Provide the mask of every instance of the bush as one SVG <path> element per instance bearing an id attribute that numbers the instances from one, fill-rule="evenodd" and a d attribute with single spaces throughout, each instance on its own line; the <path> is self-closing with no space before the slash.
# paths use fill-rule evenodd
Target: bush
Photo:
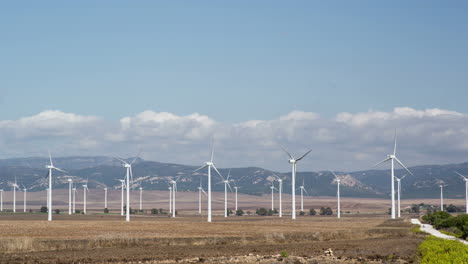
<path id="1" fill-rule="evenodd" d="M 414 204 L 411 206 L 410 212 L 413 213 L 419 213 L 420 211 L 420 205 Z"/>
<path id="2" fill-rule="evenodd" d="M 159 214 L 159 210 L 154 208 L 152 209 L 151 210 L 151 214 Z"/>
<path id="3" fill-rule="evenodd" d="M 79 210 L 75 210 L 76 215 L 77 214 L 80 214 L 82 212 Z"/>
<path id="4" fill-rule="evenodd" d="M 304 211 L 300 211 L 299 214 L 300 216 L 304 216 L 305 214 L 305 212 Z"/>
<path id="5" fill-rule="evenodd" d="M 259 208 L 261 209 L 257 209 L 256 212 L 257 215 L 264 216 L 271 215 L 272 210 L 270 210 L 272 209 L 268 210 L 264 208 Z"/>
<path id="6" fill-rule="evenodd" d="M 426 215 L 422 217 L 423 221 L 426 223 L 432 224 L 437 229 L 445 229 L 450 232 L 454 233 L 464 239 L 468 238 L 468 214 L 461 214 L 455 217 L 445 212 L 440 211 L 430 214 Z"/>
<path id="7" fill-rule="evenodd" d="M 104 208 L 104 213 L 107 214 L 109 213 L 109 209 L 108 208 Z"/>
<path id="8" fill-rule="evenodd" d="M 426 240 L 421 243 L 418 249 L 418 252 L 421 258 L 420 264 L 428 264 L 451 263 L 465 263 L 468 258 L 468 246 L 463 244 L 458 241 L 453 240 L 449 240 L 433 237 L 435 236 L 429 236 Z"/>
<path id="9" fill-rule="evenodd" d="M 309 211 L 309 215 L 313 216 L 317 214 L 316 213 L 315 209 L 311 208 Z"/>
<path id="10" fill-rule="evenodd" d="M 332 215 L 333 213 L 332 209 L 329 207 L 321 207 L 320 211 L 320 215 Z"/>
<path id="11" fill-rule="evenodd" d="M 46 206 L 42 206 L 40 209 L 40 212 L 43 213 L 47 213 L 48 212 L 48 208 Z"/>
<path id="12" fill-rule="evenodd" d="M 285 258 L 289 257 L 289 255 L 287 251 L 286 250 L 282 250 L 280 254 L 281 254 L 281 256 Z"/>
<path id="13" fill-rule="evenodd" d="M 242 209 L 238 209 L 236 212 L 236 215 L 239 216 L 243 216 L 244 212 Z"/>
<path id="14" fill-rule="evenodd" d="M 55 209 L 55 213 L 57 214 L 60 214 L 60 209 Z"/>
<path id="15" fill-rule="evenodd" d="M 232 210 L 228 208 L 227 211 L 227 216 L 234 214 L 233 213 L 233 211 Z"/>

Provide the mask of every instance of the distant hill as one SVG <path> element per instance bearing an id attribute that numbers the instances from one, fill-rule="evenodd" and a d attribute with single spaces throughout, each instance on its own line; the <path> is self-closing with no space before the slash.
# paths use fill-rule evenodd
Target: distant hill
<path id="1" fill-rule="evenodd" d="M 81 185 L 89 178 L 89 188 L 102 188 L 106 186 L 110 188 L 119 188 L 119 179 L 123 179 L 125 175 L 125 169 L 111 157 L 101 156 L 94 157 L 63 157 L 54 159 L 54 165 L 66 170 L 68 174 L 57 172 L 53 174 L 54 188 L 66 188 L 68 178 Z M 409 175 L 402 182 L 402 198 L 439 198 L 439 191 L 438 182 L 444 182 L 447 186 L 443 195 L 448 198 L 464 198 L 464 183 L 459 176 L 455 175 L 454 170 L 468 176 L 468 163 L 460 164 L 418 166 L 410 168 L 414 176 Z M 137 158 L 133 166 L 133 188 L 143 187 L 144 189 L 159 190 L 166 190 L 170 179 L 180 177 L 177 188 L 181 191 L 196 190 L 201 179 L 205 187 L 207 180 L 207 169 L 191 174 L 198 167 L 185 165 L 148 161 Z M 47 158 L 34 157 L 30 158 L 0 159 L 0 189 L 11 190 L 16 177 L 18 184 L 32 191 L 44 190 L 47 186 Z M 341 195 L 345 197 L 390 197 L 390 170 L 368 170 L 355 172 L 337 172 L 341 179 Z M 283 184 L 284 193 L 291 193 L 291 174 L 276 172 L 256 167 L 219 169 L 225 178 L 230 170 L 231 178 L 239 188 L 239 192 L 257 195 L 270 192 L 271 181 L 275 179 L 274 173 L 284 179 Z M 308 194 L 314 196 L 336 196 L 336 186 L 332 173 L 326 172 L 297 172 L 297 188 L 303 180 Z M 212 189 L 216 191 L 222 191 L 224 187 L 220 184 L 221 178 L 213 171 Z M 400 176 L 404 175 L 403 169 L 397 169 L 395 175 Z M 278 182 L 274 181 L 275 186 L 278 187 Z M 128 158 L 129 162 L 135 158 Z"/>

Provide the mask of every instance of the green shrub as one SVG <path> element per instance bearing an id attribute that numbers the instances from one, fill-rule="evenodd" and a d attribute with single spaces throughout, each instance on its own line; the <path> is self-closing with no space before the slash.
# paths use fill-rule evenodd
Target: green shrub
<path id="1" fill-rule="evenodd" d="M 40 209 L 40 212 L 43 213 L 47 213 L 48 212 L 48 208 L 46 206 L 42 206 Z"/>
<path id="2" fill-rule="evenodd" d="M 468 246 L 463 244 L 458 241 L 453 240 L 449 240 L 433 237 L 435 236 L 429 236 L 426 240 L 421 243 L 418 249 L 418 252 L 421 258 L 420 264 L 442 264 L 440 263 L 449 264 L 451 263 L 456 264 L 461 263 L 465 263 L 468 258 Z"/>
<path id="3" fill-rule="evenodd" d="M 316 212 L 313 208 L 309 210 L 309 215 L 313 216 L 316 215 Z"/>
<path id="4" fill-rule="evenodd" d="M 152 209 L 151 210 L 151 214 L 159 214 L 159 210 L 154 208 Z"/>
<path id="5" fill-rule="evenodd" d="M 300 211 L 299 214 L 300 216 L 304 216 L 305 214 L 305 212 L 304 211 Z"/>
<path id="6" fill-rule="evenodd" d="M 239 209 L 236 211 L 236 215 L 238 216 L 242 216 L 244 213 L 245 212 L 241 209 Z"/>
<path id="7" fill-rule="evenodd" d="M 55 213 L 57 214 L 60 214 L 60 209 L 55 209 Z"/>
<path id="8" fill-rule="evenodd" d="M 109 213 L 109 209 L 108 208 L 104 208 L 104 213 L 107 214 Z"/>
<path id="9" fill-rule="evenodd" d="M 285 258 L 289 257 L 289 255 L 287 251 L 286 250 L 282 250 L 280 254 L 281 254 L 281 256 Z"/>
<path id="10" fill-rule="evenodd" d="M 262 216 L 264 216 L 271 215 L 272 211 L 271 209 L 269 210 L 268 210 L 264 208 L 260 208 L 256 210 L 256 214 Z"/>
<path id="11" fill-rule="evenodd" d="M 320 215 L 332 215 L 333 213 L 332 209 L 329 207 L 321 207 L 320 211 Z"/>

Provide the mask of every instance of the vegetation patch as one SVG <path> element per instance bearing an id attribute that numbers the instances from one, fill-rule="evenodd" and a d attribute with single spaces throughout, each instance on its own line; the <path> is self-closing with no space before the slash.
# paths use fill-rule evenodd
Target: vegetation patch
<path id="1" fill-rule="evenodd" d="M 462 214 L 457 216 L 453 216 L 446 212 L 440 211 L 423 216 L 422 218 L 425 223 L 428 223 L 434 226 L 434 228 L 439 229 L 452 234 L 455 236 L 466 240 L 468 236 L 468 214 Z"/>
<path id="2" fill-rule="evenodd" d="M 421 258 L 420 264 L 438 264 L 442 263 L 447 264 L 454 263 L 465 263 L 468 258 L 468 247 L 460 242 L 455 240 L 449 240 L 433 237 L 435 236 L 428 236 L 424 242 L 419 246 L 418 251 Z"/>

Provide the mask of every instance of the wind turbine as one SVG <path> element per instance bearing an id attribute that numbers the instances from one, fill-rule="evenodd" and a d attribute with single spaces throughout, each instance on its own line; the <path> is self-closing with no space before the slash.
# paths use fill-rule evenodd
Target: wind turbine
<path id="1" fill-rule="evenodd" d="M 49 206 L 48 208 L 49 204 L 49 189 L 48 188 L 44 189 L 46 190 L 46 195 L 47 199 L 46 197 L 47 201 L 47 210 L 49 210 Z"/>
<path id="2" fill-rule="evenodd" d="M 396 156 L 396 152 L 397 140 L 396 131 L 395 129 L 394 144 L 394 149 L 393 154 L 387 155 L 387 158 L 380 162 L 375 165 L 374 166 L 374 167 L 388 161 L 391 161 L 391 219 L 395 219 L 395 194 L 394 177 L 395 179 L 394 170 L 394 163 L 395 161 L 402 167 L 410 174 L 413 175 L 407 168 Z"/>
<path id="3" fill-rule="evenodd" d="M 213 167 L 214 170 L 222 177 L 221 173 L 218 171 L 213 162 L 214 147 L 212 147 L 211 156 L 211 157 L 210 161 L 207 162 L 201 167 L 192 172 L 194 173 L 202 169 L 207 168 L 208 168 L 208 213 L 208 222 L 212 222 L 212 218 L 211 201 L 211 168 Z"/>
<path id="4" fill-rule="evenodd" d="M 282 186 L 283 180 L 276 175 L 276 174 L 272 174 L 278 179 L 279 185 L 279 217 L 282 217 Z"/>
<path id="5" fill-rule="evenodd" d="M 230 172 L 230 170 L 226 179 L 224 179 L 221 175 L 222 181 L 217 184 L 225 183 L 224 184 L 224 217 L 228 217 L 227 210 L 227 188 L 228 186 L 232 193 L 232 189 L 229 183 Z"/>
<path id="6" fill-rule="evenodd" d="M 139 188 L 140 192 L 140 197 L 139 206 L 139 210 L 142 211 L 142 196 L 143 188 L 141 187 Z"/>
<path id="7" fill-rule="evenodd" d="M 448 185 L 444 185 L 440 184 L 439 186 L 441 191 L 440 196 L 440 200 L 441 204 L 440 209 L 441 207 L 441 211 L 444 211 L 443 202 L 443 188 L 447 186 Z"/>
<path id="8" fill-rule="evenodd" d="M 74 185 L 72 189 L 73 193 L 73 213 L 76 213 L 76 195 L 77 189 Z"/>
<path id="9" fill-rule="evenodd" d="M 198 187 L 199 195 L 199 206 L 198 211 L 200 215 L 202 213 L 201 209 L 201 205 L 202 195 L 201 197 L 202 191 L 206 196 L 207 194 L 202 187 L 202 180 L 200 177 L 200 186 Z"/>
<path id="10" fill-rule="evenodd" d="M 302 184 L 298 189 L 300 189 L 301 199 L 301 212 L 304 212 L 303 203 L 303 195 L 304 191 L 308 196 L 308 194 L 304 186 L 304 178 Z"/>
<path id="11" fill-rule="evenodd" d="M 13 186 L 13 211 L 15 214 L 16 210 L 16 189 L 20 190 L 19 186 L 17 185 L 16 176 L 15 177 L 15 183 L 11 186 Z"/>
<path id="12" fill-rule="evenodd" d="M 67 172 L 61 169 L 54 166 L 53 163 L 50 152 L 49 151 L 49 156 L 50 164 L 45 166 L 48 170 L 48 179 L 49 183 L 48 192 L 48 221 L 52 221 L 52 171 L 55 170 L 65 173 L 67 173 Z"/>
<path id="13" fill-rule="evenodd" d="M 104 199 L 104 203 L 105 207 L 103 208 L 107 209 L 108 208 L 107 201 L 107 194 L 108 190 L 107 186 L 105 187 L 104 188 L 104 194 L 105 198 Z"/>
<path id="14" fill-rule="evenodd" d="M 23 184 L 23 212 L 26 213 L 26 204 L 27 190 Z"/>
<path id="15" fill-rule="evenodd" d="M 87 186 L 88 181 L 86 181 L 86 184 L 82 185 L 83 189 L 84 197 L 84 201 L 83 199 L 84 203 L 83 212 L 85 214 L 87 213 L 86 209 L 87 201 L 86 199 L 87 197 L 86 195 L 88 191 L 89 193 L 88 184 Z"/>
<path id="16" fill-rule="evenodd" d="M 466 206 L 465 204 L 466 210 L 466 214 L 468 214 L 468 178 L 457 172 L 454 172 L 457 174 L 462 177 L 465 182 L 465 194 Z"/>
<path id="17" fill-rule="evenodd" d="M 292 168 L 292 197 L 292 212 L 291 216 L 293 220 L 296 219 L 296 203 L 295 199 L 296 194 L 295 193 L 296 189 L 295 186 L 296 170 L 296 166 L 297 162 L 304 158 L 306 156 L 312 151 L 310 150 L 300 157 L 301 158 L 296 159 L 287 151 L 282 147 L 281 147 L 283 150 L 288 155 L 290 159 L 287 161 L 291 164 Z"/>
<path id="18" fill-rule="evenodd" d="M 276 188 L 274 186 L 274 181 L 272 181 L 271 184 L 270 188 L 271 190 L 271 209 L 273 212 L 274 208 L 274 191 Z"/>
<path id="19" fill-rule="evenodd" d="M 337 183 L 337 218 L 341 218 L 340 200 L 340 179 L 338 177 L 333 171 L 329 170 L 334 176 Z"/>
<path id="20" fill-rule="evenodd" d="M 169 213 L 172 213 L 172 187 L 170 186 L 168 187 L 169 191 Z"/>
<path id="21" fill-rule="evenodd" d="M 121 183 L 121 216 L 124 216 L 124 192 L 125 180 L 119 180 Z"/>
<path id="22" fill-rule="evenodd" d="M 0 189 L 0 212 L 3 212 L 3 189 Z"/>
<path id="23" fill-rule="evenodd" d="M 177 186 L 177 182 L 180 178 L 180 176 L 175 180 L 171 179 L 170 183 L 172 184 L 172 217 L 176 217 L 176 211 L 175 207 L 176 199 Z"/>
<path id="24" fill-rule="evenodd" d="M 126 168 L 126 193 L 126 221 L 129 222 L 130 220 L 130 178 L 131 176 L 133 182 L 132 165 L 137 159 L 138 155 L 137 156 L 131 163 L 128 163 L 122 159 L 115 157 L 115 159 L 120 160 L 125 168 Z"/>
<path id="25" fill-rule="evenodd" d="M 395 177 L 397 181 L 397 198 L 398 218 L 402 217 L 401 216 L 400 202 L 401 188 L 401 180 L 405 178 L 407 175 L 406 173 L 405 175 L 400 178 L 399 178 L 395 176 Z"/>
<path id="26" fill-rule="evenodd" d="M 236 213 L 238 209 L 238 190 L 240 187 L 239 188 L 233 180 L 234 185 L 235 195 L 235 212 L 233 213 Z"/>
<path id="27" fill-rule="evenodd" d="M 73 214 L 72 213 L 72 186 L 73 184 L 72 179 L 68 178 L 70 179 L 67 180 L 69 184 L 69 215 Z"/>

